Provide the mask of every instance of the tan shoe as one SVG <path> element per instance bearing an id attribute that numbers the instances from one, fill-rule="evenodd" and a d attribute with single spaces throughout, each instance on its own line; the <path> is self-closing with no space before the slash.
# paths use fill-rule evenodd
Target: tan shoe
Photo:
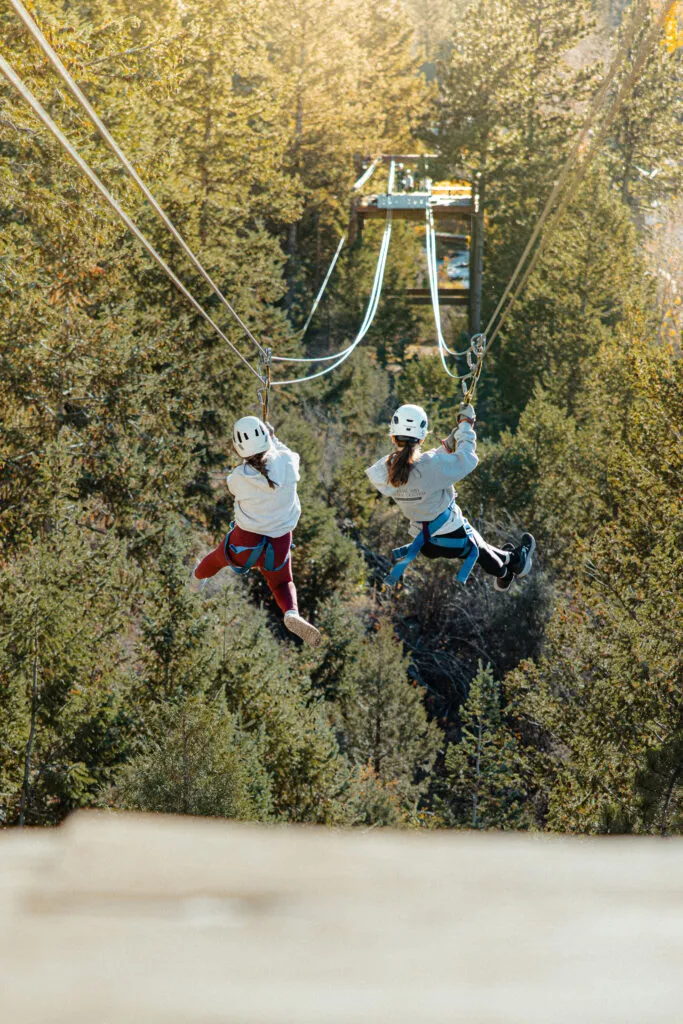
<path id="1" fill-rule="evenodd" d="M 317 628 L 300 616 L 298 612 L 291 610 L 285 613 L 284 620 L 285 627 L 291 632 L 300 637 L 306 645 L 315 647 L 319 646 L 321 642 L 321 635 Z"/>

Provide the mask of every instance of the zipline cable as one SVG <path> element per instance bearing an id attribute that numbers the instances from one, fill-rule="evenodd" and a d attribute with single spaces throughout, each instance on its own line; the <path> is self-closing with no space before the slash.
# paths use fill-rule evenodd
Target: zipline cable
<path id="1" fill-rule="evenodd" d="M 338 260 L 347 237 L 345 232 L 341 238 L 319 291 L 315 299 L 307 319 L 299 334 L 300 340 L 304 337 L 322 298 Z M 336 353 L 330 356 L 310 358 L 302 357 L 291 357 L 271 356 L 272 361 L 280 362 L 306 363 L 331 361 L 337 358 L 341 353 Z M 360 178 L 352 185 L 352 191 L 357 191 L 368 181 L 382 160 L 382 156 L 375 158 Z"/>
<path id="2" fill-rule="evenodd" d="M 170 268 L 130 217 L 125 212 L 114 197 L 70 142 L 6 60 L 0 54 L 0 71 L 30 107 L 39 119 L 90 181 L 128 229 L 139 241 L 176 287 L 238 357 L 262 384 L 264 379 L 260 375 L 230 340 Z"/>
<path id="3" fill-rule="evenodd" d="M 346 240 L 346 232 L 341 237 L 341 238 L 320 289 L 317 295 L 305 324 L 300 333 L 300 338 L 304 337 L 322 298 L 340 255 Z M 278 361 L 283 361 L 279 358 Z"/>
<path id="4" fill-rule="evenodd" d="M 210 287 L 223 305 L 230 313 L 263 356 L 265 350 L 213 280 L 143 181 L 138 173 L 114 139 L 30 14 L 20 0 L 9 0 L 11 5 L 73 97 L 92 123 L 107 146 L 123 166 L 174 238 L 181 247 L 195 268 Z"/>
<path id="5" fill-rule="evenodd" d="M 352 187 L 352 191 L 359 191 L 373 175 L 377 167 L 382 160 L 381 155 L 373 160 L 369 166 L 361 176 L 357 180 Z"/>
<path id="6" fill-rule="evenodd" d="M 427 207 L 426 218 L 426 247 L 429 285 L 436 329 L 438 350 L 443 368 L 447 375 L 453 379 L 459 380 L 458 375 L 451 372 L 445 359 L 445 342 L 442 331 L 438 297 L 438 274 L 436 260 L 436 251 L 435 240 L 433 236 L 431 210 Z"/>
<path id="7" fill-rule="evenodd" d="M 463 387 L 465 401 L 470 402 L 480 377 L 485 355 L 500 331 L 514 304 L 534 270 L 549 238 L 559 223 L 574 194 L 573 189 L 582 182 L 592 161 L 622 105 L 632 90 L 644 64 L 655 45 L 666 21 L 678 0 L 667 0 L 654 20 L 649 32 L 644 36 L 639 45 L 630 70 L 619 89 L 580 163 L 569 167 L 566 174 L 561 175 L 564 191 L 550 219 L 549 228 L 543 235 L 515 291 L 509 294 L 532 247 L 528 244 L 499 303 L 487 326 L 484 336 L 487 340 L 474 372 L 470 386 L 466 391 Z M 640 23 L 650 7 L 646 2 L 636 14 L 626 40 L 608 73 L 609 85 L 613 80 L 640 27 Z M 589 115 L 590 123 L 580 132 L 580 143 L 574 147 L 567 163 L 572 165 L 580 155 L 582 145 L 592 128 L 592 122 L 597 112 L 593 107 Z M 551 211 L 550 198 L 555 200 L 559 191 L 556 185 L 542 213 L 532 237 L 537 238 Z M 499 319 L 489 338 L 487 333 L 500 313 Z M 601 87 L 600 92 L 603 100 L 607 90 Z M 500 312 L 508 295 L 509 299 L 506 307 Z"/>
<path id="8" fill-rule="evenodd" d="M 273 386 L 297 383 L 317 378 L 334 369 L 344 361 L 364 338 L 374 318 L 379 302 L 391 232 L 391 210 L 389 210 L 387 217 L 372 289 L 367 309 L 359 333 L 353 341 L 343 349 L 331 355 L 318 357 L 292 357 L 272 356 L 272 362 L 293 363 L 306 363 L 333 362 L 335 364 L 318 373 L 289 381 L 272 381 Z M 393 188 L 395 172 L 395 161 L 391 160 L 389 172 L 389 189 Z M 343 237 L 336 255 L 338 255 L 344 240 Z M 375 166 L 380 162 L 381 157 L 374 161 Z M 329 278 L 333 268 L 331 266 L 327 276 Z M 354 187 L 358 186 L 358 181 Z M 325 285 L 324 281 L 322 292 Z"/>
<path id="9" fill-rule="evenodd" d="M 455 379 L 467 379 L 456 375 L 452 374 L 445 363 L 445 353 L 454 356 L 466 356 L 471 350 L 471 344 L 467 349 L 460 351 L 450 349 L 445 340 L 443 333 L 439 301 L 438 286 L 437 243 L 432 209 L 428 206 L 426 212 L 426 221 L 425 230 L 428 277 L 439 351 L 446 373 Z"/>
<path id="10" fill-rule="evenodd" d="M 392 211 L 388 209 L 385 228 L 375 273 L 372 290 L 364 318 L 360 329 L 356 337 L 350 345 L 336 355 L 336 362 L 322 370 L 304 377 L 281 381 L 282 380 L 272 381 L 272 387 L 278 387 L 303 383 L 321 377 L 337 368 L 350 356 L 366 335 L 374 319 L 379 303 L 384 274 L 391 235 L 392 217 Z"/>
<path id="11" fill-rule="evenodd" d="M 305 324 L 299 335 L 300 339 L 304 337 L 325 291 L 347 237 L 345 233 L 340 240 L 339 244 Z M 306 363 L 329 362 L 335 360 L 348 351 L 349 347 L 331 355 L 319 357 L 293 357 L 271 356 L 273 362 Z M 380 156 L 375 158 L 363 174 L 352 186 L 352 191 L 358 191 L 374 173 L 383 158 Z M 394 162 L 390 165 L 393 169 Z"/>

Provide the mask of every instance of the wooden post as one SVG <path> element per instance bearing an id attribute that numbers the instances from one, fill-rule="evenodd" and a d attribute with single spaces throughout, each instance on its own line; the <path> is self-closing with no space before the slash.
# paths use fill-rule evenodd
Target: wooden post
<path id="1" fill-rule="evenodd" d="M 483 271 L 484 225 L 483 196 L 483 184 L 479 173 L 472 183 L 472 194 L 473 204 L 470 263 L 470 297 L 469 320 L 469 331 L 472 336 L 481 331 L 482 287 Z"/>

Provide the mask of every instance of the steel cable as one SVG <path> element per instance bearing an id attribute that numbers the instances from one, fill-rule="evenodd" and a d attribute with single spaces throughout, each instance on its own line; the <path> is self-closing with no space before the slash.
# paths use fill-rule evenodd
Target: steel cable
<path id="1" fill-rule="evenodd" d="M 189 259 L 195 268 L 256 347 L 262 356 L 264 348 L 250 330 L 213 280 L 143 181 L 120 147 L 113 138 L 67 69 L 30 14 L 19 0 L 8 0 L 23 23 L 75 100 L 85 113 L 109 149 L 118 159 Z"/>
<path id="2" fill-rule="evenodd" d="M 176 287 L 261 383 L 263 379 L 260 375 L 230 340 L 170 268 L 130 217 L 126 214 L 117 201 L 51 118 L 6 60 L 0 55 L 0 71 L 30 107 L 39 119 L 90 181 L 128 229 L 139 241 Z"/>
<path id="3" fill-rule="evenodd" d="M 372 289 L 365 315 L 360 329 L 355 339 L 347 347 L 336 354 L 336 362 L 322 370 L 304 377 L 281 381 L 272 381 L 272 387 L 278 387 L 302 383 L 319 378 L 340 366 L 352 353 L 364 338 L 373 322 L 379 303 L 390 242 L 392 221 L 391 216 L 391 209 L 387 213 L 386 224 L 378 258 Z M 320 357 L 327 359 L 334 357 Z"/>

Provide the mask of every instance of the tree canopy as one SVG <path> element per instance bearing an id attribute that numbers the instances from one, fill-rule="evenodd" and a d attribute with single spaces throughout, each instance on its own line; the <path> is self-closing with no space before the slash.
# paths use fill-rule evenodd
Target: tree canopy
<path id="1" fill-rule="evenodd" d="M 335 372 L 302 387 L 277 389 L 270 410 L 279 436 L 302 455 L 302 513 L 292 560 L 301 605 L 323 631 L 324 645 L 312 652 L 286 633 L 262 579 L 221 574 L 199 595 L 187 586 L 196 557 L 220 541 L 233 515 L 222 472 L 237 461 L 230 442 L 233 420 L 259 409 L 255 379 L 150 259 L 7 83 L 0 85 L 0 824 L 55 824 L 77 806 L 106 806 L 276 822 L 669 834 L 683 830 L 682 516 L 680 306 L 672 241 L 680 240 L 680 121 L 674 108 L 682 57 L 670 23 L 558 226 L 488 359 L 477 395 L 480 465 L 460 486 L 459 501 L 472 523 L 496 543 L 532 530 L 539 546 L 532 575 L 502 595 L 477 571 L 461 586 L 450 562 L 417 560 L 394 595 L 381 589 L 392 548 L 406 541 L 405 520 L 371 489 L 363 470 L 387 450 L 388 415 L 402 401 L 425 405 L 436 442 L 451 429 L 460 395 L 435 354 L 433 321 L 405 296 L 424 260 L 423 241 L 411 224 L 396 224 L 378 314 L 364 344 Z M 491 313 L 522 251 L 634 7 L 574 0 L 468 0 L 441 6 L 409 0 L 201 0 L 44 0 L 26 5 L 144 180 L 256 337 L 282 354 L 320 356 L 342 348 L 359 328 L 372 282 L 382 225 L 356 230 L 351 188 L 365 157 L 397 152 L 438 153 L 432 177 L 478 176 L 485 215 L 484 313 Z M 188 261 L 47 64 L 9 4 L 0 0 L 4 55 L 229 338 L 256 365 L 258 352 Z M 300 331 L 342 232 L 350 239 L 304 339 Z M 445 323 L 450 340 L 457 341 L 461 320 Z"/>

